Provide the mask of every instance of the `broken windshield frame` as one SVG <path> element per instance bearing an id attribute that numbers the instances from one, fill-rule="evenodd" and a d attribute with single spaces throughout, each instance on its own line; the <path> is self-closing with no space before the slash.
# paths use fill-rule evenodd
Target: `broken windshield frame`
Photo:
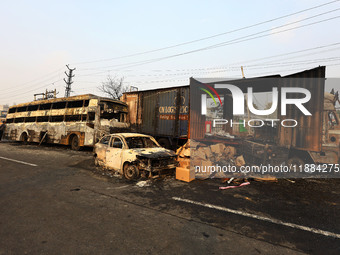
<path id="1" fill-rule="evenodd" d="M 100 116 L 101 119 L 106 119 L 110 120 L 114 119 L 119 122 L 126 122 L 127 120 L 127 107 L 116 103 L 104 101 L 100 104 L 101 113 Z"/>
<path id="2" fill-rule="evenodd" d="M 125 139 L 129 149 L 146 148 L 156 148 L 161 147 L 153 141 L 153 140 L 148 137 L 128 137 L 126 138 Z"/>

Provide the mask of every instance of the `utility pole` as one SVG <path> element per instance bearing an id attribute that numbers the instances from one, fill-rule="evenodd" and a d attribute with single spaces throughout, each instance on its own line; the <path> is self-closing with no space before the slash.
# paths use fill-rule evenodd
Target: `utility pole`
<path id="1" fill-rule="evenodd" d="M 241 66 L 242 77 L 244 80 L 245 76 L 244 73 L 243 66 Z"/>
<path id="2" fill-rule="evenodd" d="M 70 96 L 71 88 L 71 84 L 73 83 L 72 78 L 76 75 L 73 75 L 73 71 L 77 69 L 76 68 L 70 69 L 68 65 L 65 66 L 67 67 L 69 71 L 68 75 L 65 71 L 65 73 L 68 78 L 66 82 L 65 77 L 64 80 L 66 84 L 65 95 L 65 97 L 69 97 Z"/>

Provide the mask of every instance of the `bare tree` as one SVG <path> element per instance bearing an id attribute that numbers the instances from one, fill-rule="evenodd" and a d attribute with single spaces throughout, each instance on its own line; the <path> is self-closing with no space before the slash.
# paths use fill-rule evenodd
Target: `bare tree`
<path id="1" fill-rule="evenodd" d="M 98 88 L 98 89 L 109 97 L 115 99 L 119 99 L 122 95 L 122 94 L 128 90 L 127 86 L 124 86 L 123 82 L 124 80 L 123 76 L 122 78 L 113 77 L 109 75 L 107 78 L 107 80 L 101 84 Z"/>

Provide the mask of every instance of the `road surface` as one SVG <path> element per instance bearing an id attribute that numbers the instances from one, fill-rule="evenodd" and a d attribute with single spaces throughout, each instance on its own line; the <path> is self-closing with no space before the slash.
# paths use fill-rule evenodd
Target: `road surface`
<path id="1" fill-rule="evenodd" d="M 219 190 L 223 184 L 218 180 L 195 181 L 190 183 L 177 181 L 172 177 L 138 183 L 146 186 L 139 187 L 137 182 L 129 182 L 116 176 L 112 177 L 94 166 L 91 150 L 76 152 L 61 146 L 22 145 L 18 143 L 0 142 L 0 254 L 176 254 L 340 254 L 340 179 L 324 180 L 320 179 L 291 181 L 281 180 L 276 183 L 264 183 L 252 181 L 250 185 L 235 189 Z"/>

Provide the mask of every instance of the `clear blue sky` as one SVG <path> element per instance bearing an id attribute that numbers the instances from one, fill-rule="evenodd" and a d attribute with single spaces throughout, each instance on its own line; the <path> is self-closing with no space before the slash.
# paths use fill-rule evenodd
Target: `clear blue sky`
<path id="1" fill-rule="evenodd" d="M 33 1 L 2 0 L 0 11 L 0 29 L 1 33 L 0 48 L 0 81 L 2 92 L 0 96 L 0 104 L 10 104 L 31 101 L 34 93 L 42 92 L 46 89 L 57 88 L 60 97 L 64 95 L 65 78 L 66 64 L 76 68 L 72 94 L 94 93 L 99 94 L 98 85 L 106 79 L 107 75 L 124 77 L 126 85 L 132 85 L 144 89 L 188 84 L 188 77 L 241 77 L 240 65 L 245 65 L 245 76 L 250 77 L 273 74 L 288 74 L 321 65 L 327 65 L 327 77 L 340 77 L 340 44 L 298 54 L 285 54 L 292 52 L 336 43 L 340 43 L 340 18 L 302 28 L 279 33 L 275 30 L 261 34 L 267 36 L 234 44 L 141 65 L 127 64 L 153 59 L 165 57 L 206 47 L 291 23 L 296 23 L 282 29 L 291 28 L 339 16 L 340 1 L 319 8 L 255 27 L 178 47 L 141 55 L 117 59 L 119 57 L 169 46 L 229 31 L 326 3 L 332 0 L 240 1 L 81 1 Z M 333 10 L 334 12 L 303 21 L 299 20 Z M 249 60 L 269 57 L 280 54 L 284 56 L 251 62 Z"/>

